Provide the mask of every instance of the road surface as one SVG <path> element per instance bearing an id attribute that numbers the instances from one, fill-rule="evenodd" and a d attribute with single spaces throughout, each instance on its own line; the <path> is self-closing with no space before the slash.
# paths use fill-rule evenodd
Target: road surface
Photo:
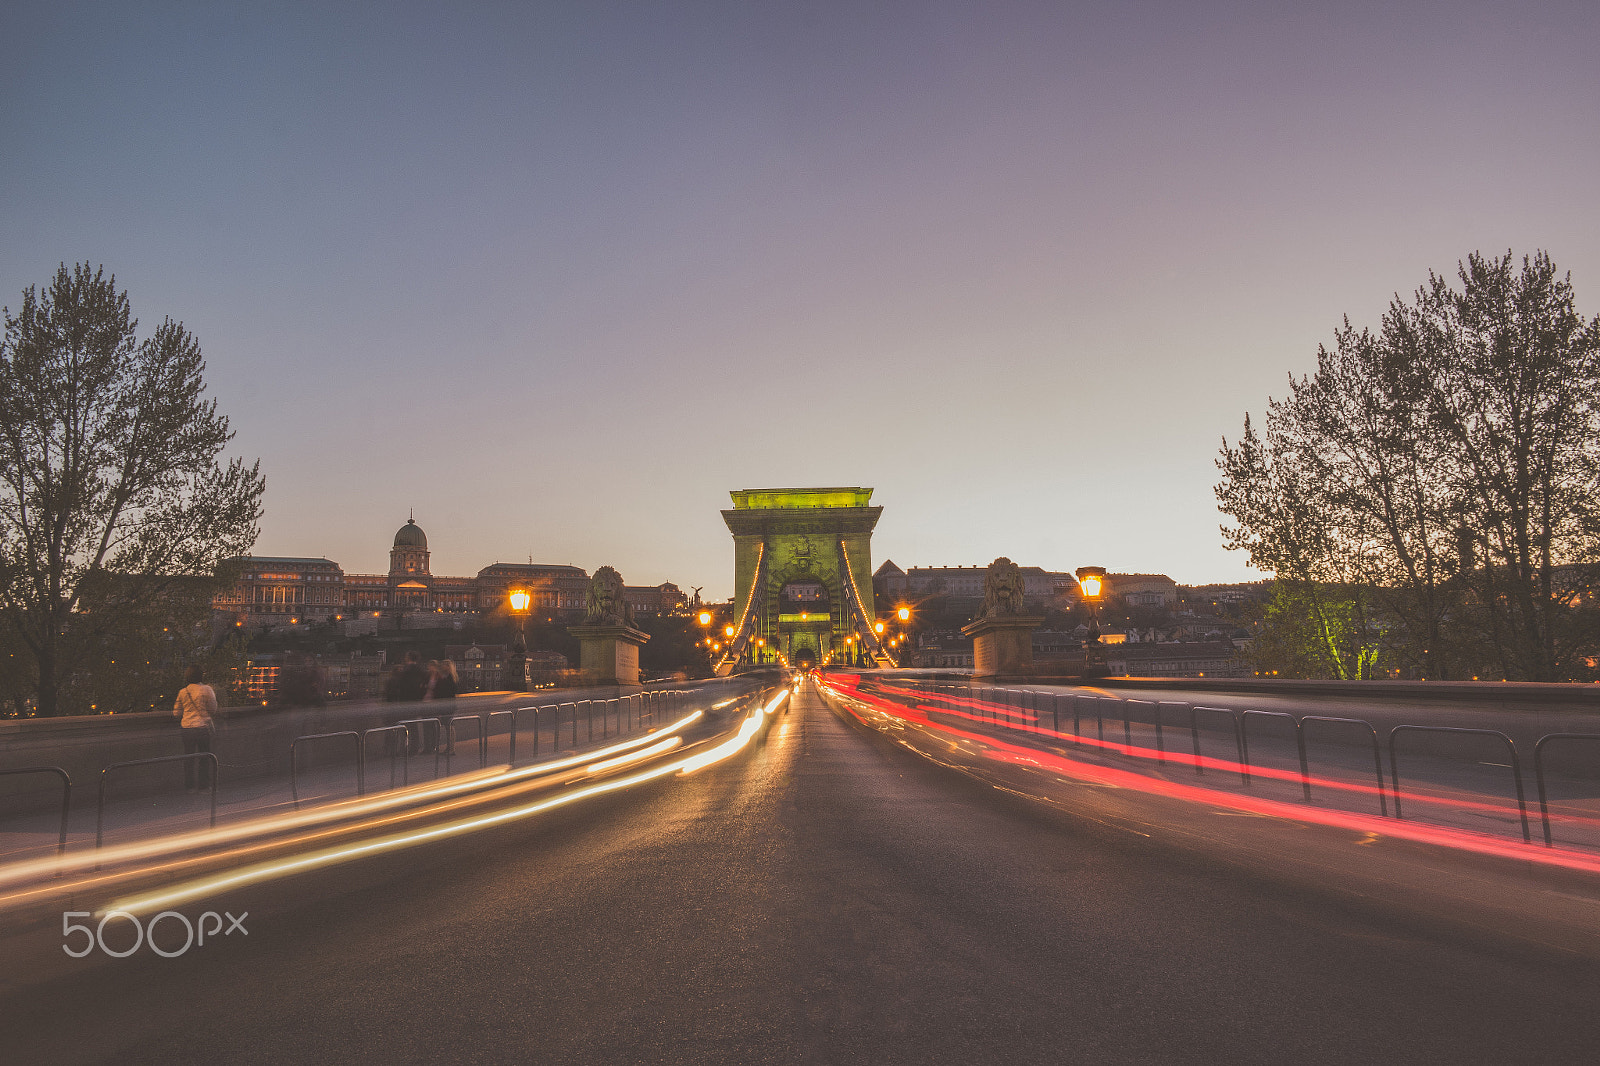
<path id="1" fill-rule="evenodd" d="M 1251 825 L 1266 836 L 1234 837 L 1245 819 L 1162 807 L 1183 831 L 1161 832 L 1159 811 L 1103 789 L 1084 799 L 1069 781 L 928 758 L 907 748 L 935 744 L 873 730 L 829 704 L 809 683 L 747 751 L 690 777 L 672 777 L 467 836 L 240 889 L 203 906 L 247 914 L 247 930 L 178 957 L 64 960 L 56 933 L 30 935 L 6 967 L 0 1043 L 6 1062 L 101 1062 L 1060 1063 L 1600 1062 L 1600 973 L 1591 943 L 1558 932 L 1595 914 L 1596 880 L 1473 861 L 1460 867 L 1476 898 L 1439 914 L 1428 886 L 1450 880 L 1458 860 L 1441 849 L 1395 846 L 1391 864 L 1338 877 L 1348 858 L 1377 852 L 1324 827 Z"/>

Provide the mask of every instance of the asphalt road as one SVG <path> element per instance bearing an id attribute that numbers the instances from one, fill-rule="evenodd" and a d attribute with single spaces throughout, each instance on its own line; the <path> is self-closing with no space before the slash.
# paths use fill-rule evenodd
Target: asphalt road
<path id="1" fill-rule="evenodd" d="M 104 1062 L 1053 1063 L 1600 1062 L 1600 973 L 1588 948 L 1517 937 L 1489 920 L 1428 919 L 1428 879 L 1448 877 L 1450 857 L 1405 851 L 1416 877 L 1394 877 L 1390 896 L 1369 875 L 1358 891 L 1213 831 L 1169 839 L 1099 792 L 1091 805 L 1031 799 L 1028 786 L 934 761 L 830 708 L 810 689 L 776 716 L 758 746 L 689 778 L 670 778 L 467 837 L 243 889 L 205 905 L 249 914 L 248 931 L 176 958 L 93 956 L 40 980 L 32 967 L 61 956 L 54 933 L 6 963 L 0 1053 L 5 1062 Z M 1585 914 L 1591 887 L 1581 882 L 1524 885 L 1527 908 L 1564 893 Z M 1307 829 L 1294 839 L 1301 850 L 1355 846 Z M 1475 884 L 1522 875 L 1472 867 Z"/>

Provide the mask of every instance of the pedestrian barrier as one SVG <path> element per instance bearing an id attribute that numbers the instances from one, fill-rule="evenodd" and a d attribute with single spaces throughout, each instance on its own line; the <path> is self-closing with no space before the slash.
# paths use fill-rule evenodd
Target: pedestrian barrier
<path id="1" fill-rule="evenodd" d="M 1238 713 L 1230 708 L 1195 705 L 1192 709 L 1196 717 L 1201 713 L 1225 715 L 1229 718 L 1236 742 L 1237 760 L 1241 781 L 1246 785 L 1250 784 L 1249 772 L 1246 760 L 1242 727 Z M 1195 735 L 1196 750 L 1198 751 L 1198 729 Z"/>
<path id="2" fill-rule="evenodd" d="M 1403 732 L 1429 732 L 1451 734 L 1468 734 L 1490 736 L 1504 742 L 1510 757 L 1524 841 L 1532 841 L 1527 813 L 1519 758 L 1512 739 L 1500 731 L 1488 729 L 1459 727 L 1412 725 L 1397 725 L 1391 729 L 1389 736 L 1389 746 L 1395 814 L 1396 819 L 1403 818 L 1396 751 L 1396 739 Z"/>
<path id="3" fill-rule="evenodd" d="M 402 784 L 409 784 L 409 729 L 404 723 L 369 728 L 361 732 L 361 759 L 364 766 L 367 738 L 375 734 L 383 735 L 388 743 L 388 752 L 390 763 L 390 788 L 395 787 L 395 763 L 397 758 L 401 761 L 403 774 Z"/>
<path id="4" fill-rule="evenodd" d="M 1076 747 L 1083 743 L 1085 718 L 1092 713 L 1096 724 L 1095 737 L 1105 749 L 1105 720 L 1117 716 L 1104 706 L 1108 700 L 1122 704 L 1125 754 L 1138 754 L 1131 737 L 1132 703 L 1153 708 L 1149 720 L 1157 735 L 1152 754 L 1158 764 L 1166 763 L 1165 732 L 1167 708 L 1182 708 L 1188 712 L 1193 764 L 1197 775 L 1206 773 L 1199 723 L 1202 715 L 1225 716 L 1233 733 L 1241 785 L 1252 785 L 1252 759 L 1249 746 L 1251 720 L 1283 719 L 1292 731 L 1303 799 L 1313 803 L 1309 736 L 1314 726 L 1348 726 L 1360 731 L 1371 744 L 1374 778 L 1381 816 L 1389 816 L 1389 795 L 1395 798 L 1395 818 L 1404 818 L 1400 795 L 1397 742 L 1403 732 L 1423 732 L 1485 735 L 1497 739 L 1508 752 L 1523 839 L 1532 841 L 1519 753 L 1510 737 L 1497 730 L 1409 724 L 1396 725 L 1389 730 L 1390 780 L 1386 787 L 1378 729 L 1363 719 L 1318 715 L 1297 716 L 1288 712 L 1228 708 L 1173 701 L 1155 701 L 1075 693 L 1052 696 L 1052 721 L 1059 736 L 1064 715 L 1059 701 L 1064 698 L 1072 700 L 1071 740 Z M 932 682 L 907 686 L 970 704 L 963 714 L 1020 732 L 1043 730 L 1039 690 L 1022 690 L 973 684 Z M 1546 845 L 1554 846 L 1543 750 L 1548 741 L 1600 741 L 1600 734 L 1558 733 L 1544 736 L 1535 744 L 1535 769 Z M 1003 708 L 1029 709 L 1035 710 L 1035 722 L 1030 729 L 1024 716 L 1002 713 Z M 1083 700 L 1093 701 L 1086 710 Z"/>
<path id="5" fill-rule="evenodd" d="M 58 854 L 65 851 L 69 822 L 71 795 L 71 782 L 69 774 L 62 768 L 54 766 L 34 766 L 0 770 L 0 774 L 9 776 L 39 774 L 53 774 L 59 776 L 61 783 L 61 805 L 58 847 Z"/>
<path id="6" fill-rule="evenodd" d="M 433 725 L 433 736 L 432 753 L 435 757 L 434 778 L 439 776 L 440 749 L 443 738 L 443 727 L 441 719 L 436 716 L 403 720 L 395 724 L 408 728 L 408 752 L 407 759 L 409 759 L 409 726 L 417 726 L 417 739 L 416 746 L 419 754 L 428 754 L 426 742 L 427 734 L 426 725 Z"/>
<path id="7" fill-rule="evenodd" d="M 1363 720 L 1343 717 L 1323 716 L 1304 716 L 1301 720 L 1302 738 L 1309 723 L 1344 724 L 1360 726 L 1370 735 L 1372 745 L 1378 797 L 1380 802 L 1380 813 L 1387 817 L 1388 811 L 1385 790 L 1380 747 L 1377 731 L 1371 724 Z"/>
<path id="8" fill-rule="evenodd" d="M 1548 741 L 1600 741 L 1600 734 L 1580 733 L 1555 733 L 1543 736 L 1536 743 L 1534 749 L 1534 758 L 1544 840 L 1547 847 L 1553 846 L 1551 824 L 1548 807 L 1547 790 L 1543 764 L 1542 749 Z"/>
<path id="9" fill-rule="evenodd" d="M 1311 803 L 1310 738 L 1312 725 L 1358 728 L 1372 744 L 1373 772 L 1381 815 L 1388 816 L 1388 789 L 1384 781 L 1381 748 L 1376 729 L 1366 720 L 1334 716 L 1308 715 L 1298 717 L 1290 713 L 1254 709 L 1240 710 L 1174 701 L 1153 701 L 1075 693 L 1046 694 L 1036 690 L 1017 690 L 972 684 L 907 679 L 896 684 L 956 701 L 968 700 L 973 719 L 1003 724 L 1020 731 L 1029 731 L 1027 725 L 1000 721 L 997 707 L 1031 706 L 1035 712 L 1034 732 L 1043 731 L 1042 698 L 1050 697 L 1052 724 L 1057 735 L 1069 736 L 1075 748 L 1083 744 L 1085 718 L 1092 714 L 1096 722 L 1095 736 L 1104 746 L 1104 724 L 1108 716 L 1104 701 L 1111 700 L 1122 704 L 1125 746 L 1134 754 L 1131 735 L 1132 704 L 1153 708 L 1148 716 L 1155 735 L 1154 760 L 1163 766 L 1167 761 L 1166 728 L 1173 708 L 1188 715 L 1192 764 L 1198 776 L 1206 773 L 1200 725 L 1202 715 L 1224 715 L 1234 737 L 1241 784 L 1252 784 L 1252 759 L 1249 749 L 1250 719 L 1284 718 L 1293 732 L 1303 799 Z M 1549 739 L 1600 740 L 1600 734 L 1552 734 Z M 1061 734 L 1066 715 L 1061 700 L 1071 700 L 1071 734 Z M 1542 740 L 1536 748 L 1536 772 L 1543 787 Z M 1448 727 L 1405 726 L 1406 729 L 1439 729 L 1450 732 Z M 1520 764 L 1513 759 L 1514 776 L 1520 784 Z M 1086 710 L 1083 700 L 1093 701 Z M 1549 803 L 1546 795 L 1542 814 Z"/>
<path id="10" fill-rule="evenodd" d="M 292 803 L 297 810 L 300 745 L 351 738 L 356 756 L 357 796 L 366 794 L 366 762 L 372 736 L 380 736 L 389 741 L 390 786 L 409 785 L 409 763 L 413 734 L 418 748 L 425 748 L 431 725 L 436 778 L 439 773 L 439 760 L 451 756 L 440 748 L 456 740 L 455 722 L 476 720 L 480 768 L 487 768 L 489 740 L 497 717 L 508 718 L 509 767 L 515 767 L 520 726 L 519 713 L 534 712 L 534 757 L 540 755 L 544 714 L 551 715 L 553 752 L 560 752 L 561 710 L 571 707 L 571 745 L 578 746 L 578 705 L 584 703 L 591 737 L 596 704 L 607 704 L 600 710 L 605 723 L 615 714 L 617 735 L 641 728 L 648 719 L 652 729 L 658 726 L 663 712 L 669 715 L 682 706 L 687 695 L 680 691 L 654 690 L 615 697 L 605 701 L 591 700 L 492 711 L 482 714 L 415 718 L 365 729 L 301 735 L 290 739 L 289 770 Z M 95 849 L 103 849 L 105 808 L 110 773 L 132 767 L 208 759 L 210 766 L 209 825 L 216 827 L 220 763 L 214 752 L 200 752 L 110 763 L 101 769 L 97 791 Z M 65 852 L 71 812 L 72 786 L 69 774 L 58 766 L 0 768 L 0 776 L 52 774 L 61 779 L 61 801 L 57 853 Z M 777 689 L 767 688 L 753 697 L 761 702 Z M 602 724 L 605 735 L 609 736 L 609 724 Z"/>
<path id="11" fill-rule="evenodd" d="M 492 727 L 496 717 L 504 715 L 510 718 L 508 768 L 514 768 L 516 764 L 517 726 L 517 713 L 531 708 L 513 709 L 490 711 L 487 716 L 487 726 Z M 535 756 L 538 752 L 537 723 L 536 717 L 535 746 Z M 486 753 L 487 745 L 487 736 L 484 743 Z"/>
<path id="12" fill-rule="evenodd" d="M 1131 720 L 1132 709 L 1134 705 L 1151 708 L 1151 716 L 1155 723 L 1156 744 L 1158 765 L 1164 765 L 1165 761 L 1164 745 L 1159 722 L 1159 704 L 1151 701 L 1129 698 L 1125 698 L 1123 702 L 1125 721 Z M 1131 729 L 1128 742 L 1131 747 Z"/>
<path id="13" fill-rule="evenodd" d="M 1247 774 L 1250 766 L 1248 724 L 1252 716 L 1273 719 L 1288 719 L 1295 739 L 1305 802 L 1310 802 L 1311 796 L 1306 750 L 1303 735 L 1299 721 L 1294 715 L 1287 712 L 1246 709 L 1239 716 L 1241 746 L 1241 762 Z"/>
<path id="14" fill-rule="evenodd" d="M 289 755 L 291 792 L 294 809 L 299 810 L 297 765 L 296 756 L 299 743 L 305 742 L 347 737 L 354 741 L 356 757 L 357 796 L 364 795 L 364 764 L 361 735 L 354 731 L 338 731 L 327 733 L 298 736 L 291 741 Z"/>
<path id="15" fill-rule="evenodd" d="M 1169 707 L 1181 707 L 1187 710 L 1190 705 L 1175 701 L 1157 701 L 1155 715 L 1156 734 L 1158 750 L 1162 753 L 1161 762 L 1165 762 L 1164 735 L 1163 731 L 1164 717 L 1163 709 Z M 1190 718 L 1191 734 L 1193 742 L 1198 743 L 1198 729 L 1191 714 Z M 1198 752 L 1197 748 L 1192 748 L 1194 755 L 1194 764 L 1198 771 L 1199 765 Z"/>
<path id="16" fill-rule="evenodd" d="M 457 726 L 463 721 L 471 721 L 476 723 L 476 739 L 480 757 L 479 768 L 484 769 L 487 765 L 487 755 L 488 737 L 484 715 L 456 715 L 449 718 L 444 730 L 447 740 L 447 747 L 444 754 L 446 776 L 450 774 L 450 762 L 455 753 L 455 746 L 458 739 Z"/>
<path id="17" fill-rule="evenodd" d="M 100 849 L 103 843 L 103 819 L 107 777 L 111 771 L 139 766 L 200 760 L 209 760 L 211 764 L 210 791 L 210 824 L 214 829 L 216 822 L 216 799 L 220 773 L 220 765 L 215 754 L 210 752 L 196 752 L 183 754 L 128 761 L 109 764 L 102 769 L 98 790 L 96 829 L 96 850 Z"/>

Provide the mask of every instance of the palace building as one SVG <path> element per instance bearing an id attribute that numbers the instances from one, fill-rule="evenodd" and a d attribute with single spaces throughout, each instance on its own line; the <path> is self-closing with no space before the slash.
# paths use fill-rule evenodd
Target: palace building
<path id="1" fill-rule="evenodd" d="M 427 536 L 411 517 L 394 535 L 388 574 L 346 574 L 336 562 L 316 558 L 248 556 L 232 561 L 242 567 L 238 583 L 215 596 L 212 607 L 242 628 L 323 622 L 364 617 L 425 614 L 480 615 L 505 607 L 507 592 L 519 587 L 532 593 L 532 610 L 554 621 L 576 620 L 585 609 L 589 575 L 580 567 L 556 564 L 493 563 L 469 578 L 432 575 Z"/>

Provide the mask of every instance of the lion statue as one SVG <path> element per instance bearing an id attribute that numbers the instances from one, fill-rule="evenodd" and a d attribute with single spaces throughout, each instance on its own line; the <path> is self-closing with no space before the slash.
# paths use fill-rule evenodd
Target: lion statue
<path id="1" fill-rule="evenodd" d="M 624 595 L 624 582 L 617 570 L 609 566 L 602 566 L 593 575 L 587 595 L 585 625 L 632 625 L 633 620 L 631 608 Z"/>
<path id="2" fill-rule="evenodd" d="M 1008 558 L 1001 557 L 994 560 L 987 568 L 984 585 L 984 602 L 981 616 L 989 618 L 1020 615 L 1024 609 L 1024 583 L 1019 567 Z"/>

